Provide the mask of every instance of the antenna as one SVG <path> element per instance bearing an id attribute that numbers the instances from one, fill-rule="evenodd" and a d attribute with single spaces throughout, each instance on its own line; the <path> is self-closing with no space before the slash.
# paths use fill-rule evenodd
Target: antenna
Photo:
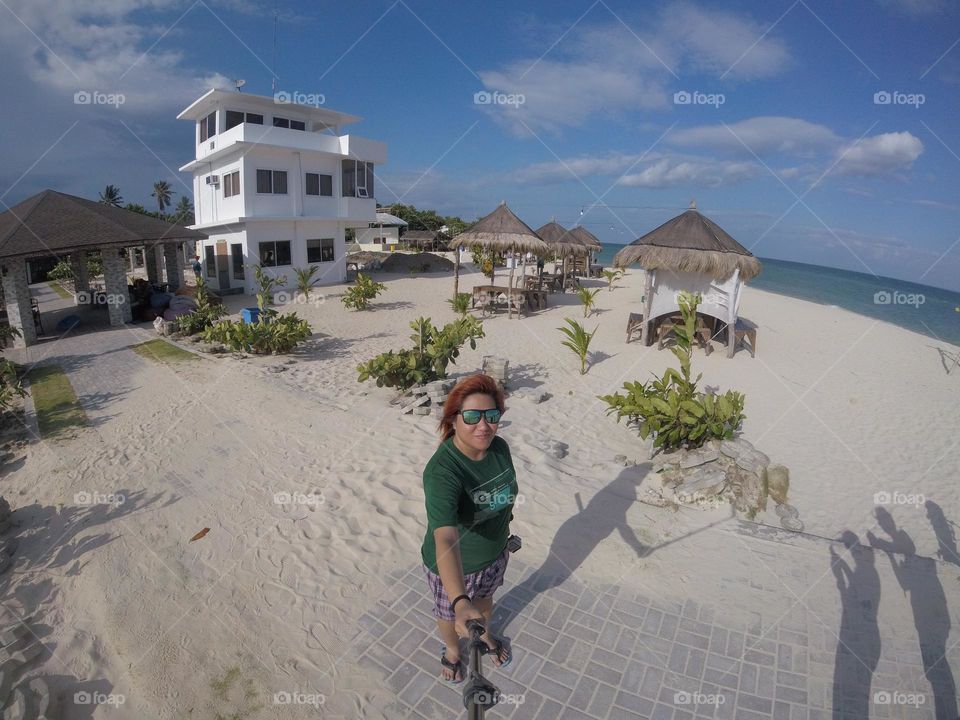
<path id="1" fill-rule="evenodd" d="M 238 92 L 241 92 L 241 88 L 247 83 L 244 79 L 237 79 L 233 81 L 233 82 Z"/>
<path id="2" fill-rule="evenodd" d="M 276 72 L 277 56 L 277 42 L 278 26 L 279 12 L 277 4 L 275 4 L 274 17 L 273 55 L 272 66 L 272 90 L 274 95 L 276 95 L 277 89 L 277 76 Z"/>

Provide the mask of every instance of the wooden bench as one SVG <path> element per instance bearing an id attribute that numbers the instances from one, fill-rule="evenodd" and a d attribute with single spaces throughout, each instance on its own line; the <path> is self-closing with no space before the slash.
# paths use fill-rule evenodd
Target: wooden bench
<path id="1" fill-rule="evenodd" d="M 696 319 L 695 338 L 699 346 L 703 348 L 708 356 L 712 353 L 713 347 L 711 342 L 712 334 L 711 328 L 707 323 L 704 317 L 698 314 Z M 673 333 L 675 326 L 682 324 L 682 316 L 670 316 L 661 321 L 657 329 L 656 337 L 657 337 L 658 350 L 662 349 L 665 341 L 670 334 Z"/>
<path id="2" fill-rule="evenodd" d="M 749 341 L 749 350 L 752 358 L 755 357 L 756 345 L 757 326 L 750 321 L 742 318 L 738 318 L 735 327 L 735 333 L 734 350 L 743 343 L 744 338 Z"/>

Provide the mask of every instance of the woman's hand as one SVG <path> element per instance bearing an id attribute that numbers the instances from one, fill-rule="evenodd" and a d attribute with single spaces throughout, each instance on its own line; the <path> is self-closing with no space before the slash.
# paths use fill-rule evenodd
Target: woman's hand
<path id="1" fill-rule="evenodd" d="M 485 620 L 483 614 L 475 608 L 469 599 L 458 602 L 455 611 L 455 629 L 458 636 L 469 639 L 470 633 L 467 627 L 467 622 L 471 620 L 479 620 L 481 624 L 485 624 Z"/>

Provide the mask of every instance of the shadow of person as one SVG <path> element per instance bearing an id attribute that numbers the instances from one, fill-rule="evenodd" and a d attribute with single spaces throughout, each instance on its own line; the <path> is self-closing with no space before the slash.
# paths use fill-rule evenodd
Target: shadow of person
<path id="1" fill-rule="evenodd" d="M 932 526 L 938 540 L 938 554 L 942 561 L 951 563 L 960 567 L 960 552 L 958 552 L 956 536 L 951 523 L 946 517 L 941 507 L 933 501 L 927 500 L 925 504 L 928 519 Z"/>
<path id="2" fill-rule="evenodd" d="M 881 645 L 877 617 L 880 595 L 880 579 L 876 569 L 874 551 L 860 544 L 856 534 L 846 529 L 839 538 L 850 554 L 854 567 L 838 555 L 832 544 L 829 549 L 831 566 L 841 598 L 842 612 L 836 652 L 833 685 L 833 716 L 835 720 L 851 718 L 866 720 L 870 717 L 871 681 L 880 657 Z"/>
<path id="3" fill-rule="evenodd" d="M 649 555 L 651 549 L 641 541 L 627 521 L 627 511 L 637 502 L 636 489 L 651 467 L 648 463 L 623 469 L 615 480 L 599 490 L 577 514 L 567 519 L 560 527 L 554 537 L 548 554 L 542 565 L 520 584 L 510 589 L 498 603 L 492 619 L 502 633 L 510 622 L 521 614 L 523 610 L 539 593 L 562 584 L 581 566 L 597 545 L 616 530 L 640 558 Z"/>
<path id="4" fill-rule="evenodd" d="M 873 546 L 886 552 L 896 577 L 902 589 L 909 596 L 919 643 L 924 672 L 933 692 L 935 705 L 935 716 L 937 720 L 957 720 L 957 702 L 955 682 L 946 658 L 946 646 L 951 624 L 944 590 L 939 580 L 935 560 L 915 555 L 915 544 L 906 532 L 897 528 L 894 518 L 885 508 L 877 507 L 875 511 L 879 527 L 889 536 L 889 540 L 877 538 L 868 532 L 868 536 Z M 901 553 L 899 559 L 894 553 Z"/>

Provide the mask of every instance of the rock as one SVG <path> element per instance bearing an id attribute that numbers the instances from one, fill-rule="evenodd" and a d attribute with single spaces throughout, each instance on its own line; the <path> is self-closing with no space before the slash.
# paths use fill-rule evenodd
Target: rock
<path id="1" fill-rule="evenodd" d="M 781 522 L 781 526 L 790 531 L 795 532 L 802 532 L 804 529 L 804 524 L 798 517 L 782 517 L 780 521 Z"/>
<path id="2" fill-rule="evenodd" d="M 769 458 L 762 453 L 751 450 L 744 450 L 735 460 L 737 465 L 744 470 L 748 472 L 760 475 L 763 468 L 769 464 Z"/>
<path id="3" fill-rule="evenodd" d="M 722 491 L 727 481 L 726 474 L 719 468 L 698 467 L 697 469 L 683 473 L 683 483 L 675 488 L 675 495 L 683 502 L 691 502 L 716 496 Z"/>
<path id="4" fill-rule="evenodd" d="M 526 398 L 526 397 L 523 393 L 519 392 L 514 392 L 510 394 L 510 398 L 513 399 L 517 399 L 522 400 Z"/>
<path id="5" fill-rule="evenodd" d="M 779 465 L 772 465 L 767 468 L 767 484 L 769 496 L 779 504 L 786 504 L 789 487 L 789 470 L 785 466 Z"/>
<path id="6" fill-rule="evenodd" d="M 687 451 L 683 453 L 680 459 L 680 469 L 686 469 L 706 464 L 717 460 L 720 456 L 719 452 L 706 448 L 698 448 L 700 449 Z"/>
<path id="7" fill-rule="evenodd" d="M 431 411 L 430 407 L 420 406 L 413 408 L 413 414 L 415 415 L 424 416 L 429 415 Z"/>
<path id="8" fill-rule="evenodd" d="M 280 365 L 275 365 L 273 366 L 268 366 L 267 371 L 271 373 L 279 373 L 284 372 L 288 369 L 284 366 Z"/>
<path id="9" fill-rule="evenodd" d="M 535 404 L 540 404 L 548 400 L 550 396 L 549 393 L 543 392 L 534 392 L 530 394 L 529 399 Z"/>
<path id="10" fill-rule="evenodd" d="M 739 485 L 739 490 L 734 505 L 741 511 L 752 511 L 765 510 L 767 497 L 761 476 L 753 472 L 743 471 L 734 466 L 730 472 L 736 476 L 736 481 Z"/>
<path id="11" fill-rule="evenodd" d="M 627 456 L 620 454 L 622 455 L 616 455 L 613 460 L 614 463 L 620 465 L 627 465 Z"/>
<path id="12" fill-rule="evenodd" d="M 781 504 L 778 504 L 774 512 L 781 518 L 790 517 L 796 518 L 799 516 L 799 512 L 796 507 L 785 503 Z"/>
<path id="13" fill-rule="evenodd" d="M 735 441 L 731 441 L 725 440 L 720 443 L 719 451 L 725 456 L 735 459 L 742 453 L 741 446 Z"/>
<path id="14" fill-rule="evenodd" d="M 401 414 L 405 414 L 429 402 L 429 397 L 425 395 L 419 395 L 412 398 L 403 403 L 400 408 Z"/>

